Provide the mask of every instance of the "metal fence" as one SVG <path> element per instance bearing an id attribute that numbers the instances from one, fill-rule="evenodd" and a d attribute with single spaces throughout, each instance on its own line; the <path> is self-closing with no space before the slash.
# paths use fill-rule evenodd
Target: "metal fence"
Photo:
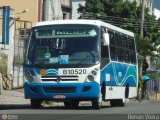
<path id="1" fill-rule="evenodd" d="M 147 96 L 149 100 L 153 100 L 158 99 L 156 97 L 158 93 L 159 95 L 160 91 L 160 73 L 158 72 L 153 72 L 155 73 L 150 73 L 149 76 L 154 76 L 152 77 L 154 78 L 151 77 L 151 79 L 147 81 L 146 88 L 146 90 Z"/>
<path id="2" fill-rule="evenodd" d="M 24 86 L 23 85 L 23 66 L 22 66 L 24 58 L 24 53 L 25 43 L 26 37 L 28 33 L 28 30 L 32 27 L 32 23 L 28 21 L 19 20 L 15 20 L 15 28 L 14 43 L 14 54 L 13 69 L 13 74 L 14 80 L 13 78 L 12 88 L 16 88 Z"/>

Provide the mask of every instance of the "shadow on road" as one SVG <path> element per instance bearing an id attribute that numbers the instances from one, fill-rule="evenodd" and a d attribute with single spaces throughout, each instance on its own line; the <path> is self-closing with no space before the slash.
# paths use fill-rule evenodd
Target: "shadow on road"
<path id="1" fill-rule="evenodd" d="M 66 110 L 76 110 L 74 109 L 79 110 L 92 110 L 94 109 L 90 106 L 80 106 L 76 108 L 66 108 L 63 106 L 50 106 L 44 107 L 46 106 L 43 106 L 39 109 L 49 109 L 47 110 L 51 109 L 58 110 L 63 110 L 61 109 Z M 8 104 L 6 105 L 0 105 L 0 110 L 4 110 L 17 109 L 32 109 L 29 104 Z M 102 108 L 100 109 L 109 108 L 112 106 L 102 106 Z"/>
<path id="2" fill-rule="evenodd" d="M 6 105 L 0 105 L 0 110 L 4 110 L 13 109 L 26 109 L 30 108 L 30 105 L 24 104 L 8 104 Z"/>

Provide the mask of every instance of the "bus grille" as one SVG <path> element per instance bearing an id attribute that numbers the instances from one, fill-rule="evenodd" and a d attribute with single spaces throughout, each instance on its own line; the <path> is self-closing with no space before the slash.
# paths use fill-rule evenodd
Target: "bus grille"
<path id="1" fill-rule="evenodd" d="M 65 81 L 78 81 L 78 76 L 41 76 L 41 80 L 44 81 L 52 81 L 56 82 Z"/>
<path id="2" fill-rule="evenodd" d="M 72 93 L 76 91 L 76 88 L 74 87 L 44 87 L 44 91 L 47 93 Z"/>

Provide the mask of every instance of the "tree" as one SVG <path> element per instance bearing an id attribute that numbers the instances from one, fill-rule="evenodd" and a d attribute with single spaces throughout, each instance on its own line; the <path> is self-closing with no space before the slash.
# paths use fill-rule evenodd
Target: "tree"
<path id="1" fill-rule="evenodd" d="M 98 13 L 104 13 L 105 12 L 105 8 L 104 3 L 105 0 L 86 0 L 86 4 L 85 11 L 89 12 Z"/>

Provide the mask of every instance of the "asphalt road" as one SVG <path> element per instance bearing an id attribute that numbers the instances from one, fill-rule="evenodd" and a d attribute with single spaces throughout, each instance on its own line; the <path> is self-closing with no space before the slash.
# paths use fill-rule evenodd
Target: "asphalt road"
<path id="1" fill-rule="evenodd" d="M 15 117 L 15 119 L 22 120 L 47 120 L 111 120 L 123 120 L 127 119 L 127 120 L 131 119 L 133 120 L 137 119 L 144 120 L 160 120 L 160 102 L 138 102 L 140 103 L 132 102 L 134 103 L 129 103 L 124 107 L 111 107 L 110 104 L 106 103 L 103 106 L 100 110 L 94 110 L 89 104 L 80 106 L 78 109 L 69 109 L 63 108 L 65 107 L 58 103 L 56 105 L 49 107 L 43 107 L 40 109 L 31 109 L 29 105 L 10 105 L 4 106 L 6 105 L 0 106 L 0 114 L 2 115 L 7 114 L 9 118 L 10 117 Z M 2 118 L 1 115 L 0 118 Z"/>

